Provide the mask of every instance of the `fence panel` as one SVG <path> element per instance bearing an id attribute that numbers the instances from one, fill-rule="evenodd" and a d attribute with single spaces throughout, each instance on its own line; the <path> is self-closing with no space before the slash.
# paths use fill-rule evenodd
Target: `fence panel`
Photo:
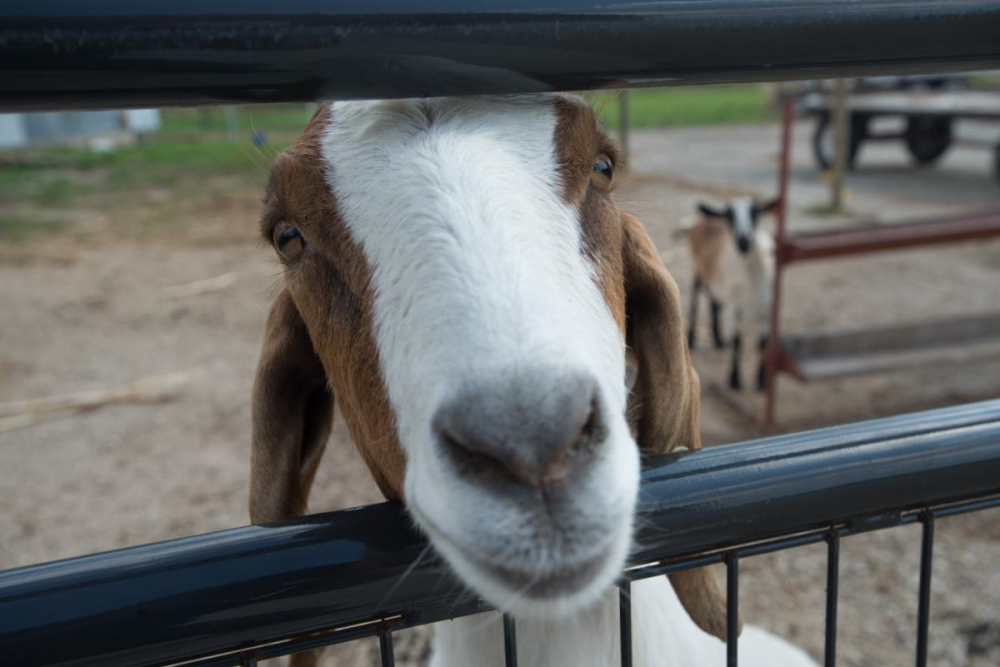
<path id="1" fill-rule="evenodd" d="M 153 666 L 230 652 L 230 657 L 204 664 L 235 664 L 238 652 L 254 647 L 259 658 L 377 634 L 390 647 L 388 631 L 485 610 L 486 606 L 467 591 L 450 592 L 452 580 L 444 565 L 427 550 L 399 506 L 387 503 L 264 526 L 253 526 L 18 569 L 0 573 L 0 649 L 11 664 L 134 666 Z M 723 446 L 649 460 L 642 476 L 638 546 L 624 577 L 631 581 L 712 562 L 729 562 L 730 590 L 735 591 L 738 558 L 857 533 L 1000 504 L 1000 400 Z M 926 522 L 921 593 L 921 646 L 925 646 L 932 523 Z M 622 628 L 631 622 L 623 612 Z"/>

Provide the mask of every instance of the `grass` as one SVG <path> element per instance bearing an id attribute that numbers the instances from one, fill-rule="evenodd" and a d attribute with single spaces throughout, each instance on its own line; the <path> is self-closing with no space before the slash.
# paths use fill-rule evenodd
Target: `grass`
<path id="1" fill-rule="evenodd" d="M 235 130 L 240 137 L 248 137 L 255 131 L 267 134 L 273 132 L 299 132 L 305 127 L 315 107 L 311 104 L 279 104 L 236 108 L 235 119 Z M 186 134 L 211 132 L 226 133 L 228 124 L 226 108 L 221 107 L 207 107 L 198 109 L 166 109 L 161 114 L 161 134 Z"/>
<path id="2" fill-rule="evenodd" d="M 68 227 L 69 223 L 55 222 L 70 212 L 91 209 L 102 211 L 134 193 L 148 192 L 154 188 L 170 190 L 170 197 L 182 199 L 186 192 L 263 186 L 267 165 L 273 154 L 289 145 L 307 123 L 315 105 L 287 104 L 236 108 L 232 116 L 224 108 L 166 109 L 161 112 L 161 130 L 137 144 L 103 152 L 67 147 L 34 148 L 14 153 L 0 153 L 0 240 L 20 240 L 38 233 L 53 233 Z M 631 127 L 674 127 L 682 125 L 762 122 L 776 117 L 768 108 L 767 87 L 759 85 L 665 89 L 645 89 L 629 91 L 629 111 Z M 612 129 L 618 126 L 616 93 L 609 92 L 589 95 L 602 120 Z M 255 134 L 263 135 L 265 144 L 260 150 L 251 144 Z M 159 216 L 141 224 L 163 224 Z"/>
<path id="3" fill-rule="evenodd" d="M 31 217 L 9 216 L 0 214 L 0 241 L 11 242 L 19 242 L 36 236 L 64 231 L 68 226 L 68 222 Z"/>
<path id="4" fill-rule="evenodd" d="M 768 88 L 763 85 L 727 85 L 664 89 L 637 89 L 628 92 L 628 110 L 630 127 L 636 128 L 651 127 L 669 127 L 767 122 L 778 118 L 778 112 L 769 108 Z M 590 97 L 602 120 L 609 129 L 616 129 L 619 124 L 619 107 L 616 93 L 597 93 Z"/>

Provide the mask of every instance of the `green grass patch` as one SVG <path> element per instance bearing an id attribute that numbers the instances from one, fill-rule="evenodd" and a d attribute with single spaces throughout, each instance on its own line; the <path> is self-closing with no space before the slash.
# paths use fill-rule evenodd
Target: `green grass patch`
<path id="1" fill-rule="evenodd" d="M 757 123 L 778 119 L 778 112 L 769 108 L 768 88 L 761 84 L 748 85 L 729 85 L 658 89 L 638 89 L 628 91 L 628 111 L 630 128 Z M 603 123 L 610 129 L 617 129 L 619 125 L 619 105 L 616 93 L 596 93 L 589 96 Z"/>
<path id="2" fill-rule="evenodd" d="M 0 214 L 0 241 L 12 242 L 23 241 L 36 236 L 64 231 L 68 226 L 68 222 L 37 218 L 11 216 Z"/>
<path id="3" fill-rule="evenodd" d="M 295 140 L 308 121 L 316 105 L 286 104 L 240 107 L 231 115 L 222 107 L 199 109 L 164 109 L 161 114 L 161 129 L 138 144 L 103 152 L 67 147 L 34 148 L 13 153 L 0 153 L 0 216 L 14 216 L 0 219 L 0 239 L 19 239 L 62 230 L 69 225 L 47 219 L 61 216 L 39 212 L 38 219 L 30 219 L 30 210 L 105 208 L 111 202 L 128 200 L 131 193 L 140 193 L 136 198 L 144 207 L 143 189 L 170 189 L 166 196 L 159 192 L 156 201 L 182 200 L 192 190 L 263 186 L 272 156 Z M 756 123 L 777 117 L 768 107 L 768 88 L 761 85 L 731 85 L 709 87 L 630 90 L 629 111 L 631 127 L 663 127 L 728 123 Z M 618 126 L 616 92 L 589 94 L 603 121 L 612 129 Z M 267 145 L 259 149 L 250 144 L 255 131 L 266 136 Z M 149 223 L 159 224 L 157 215 Z"/>
<path id="4" fill-rule="evenodd" d="M 843 206 L 837 206 L 831 203 L 821 204 L 808 207 L 803 211 L 808 215 L 816 217 L 823 217 L 844 216 L 853 217 L 854 213 L 849 209 Z"/>
<path id="5" fill-rule="evenodd" d="M 1000 73 L 994 72 L 981 72 L 971 75 L 968 79 L 969 87 L 974 90 L 991 91 L 1000 91 Z"/>
<path id="6" fill-rule="evenodd" d="M 13 157 L 8 156 L 0 168 L 0 198 L 6 203 L 27 203 L 44 207 L 72 206 L 80 197 L 117 194 L 130 189 L 150 187 L 174 187 L 186 181 L 201 183 L 215 177 L 237 178 L 249 185 L 264 183 L 269 162 L 276 151 L 285 148 L 285 143 L 275 147 L 267 146 L 259 150 L 248 143 L 233 143 L 216 139 L 201 141 L 174 141 L 165 138 L 105 152 L 98 153 L 84 149 L 50 148 L 22 152 Z"/>
<path id="7" fill-rule="evenodd" d="M 225 107 L 217 107 L 166 109 L 161 111 L 161 134 L 226 133 L 232 120 L 239 138 L 247 141 L 254 131 L 266 134 L 274 132 L 300 132 L 306 125 L 316 105 L 298 104 L 276 104 L 236 107 L 231 117 Z"/>

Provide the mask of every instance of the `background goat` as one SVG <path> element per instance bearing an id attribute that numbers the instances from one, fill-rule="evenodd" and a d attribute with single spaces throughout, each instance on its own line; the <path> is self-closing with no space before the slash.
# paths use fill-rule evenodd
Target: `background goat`
<path id="1" fill-rule="evenodd" d="M 703 203 L 699 204 L 700 218 L 684 231 L 694 262 L 694 280 L 688 321 L 688 344 L 691 349 L 695 347 L 699 296 L 703 289 L 708 293 L 711 309 L 711 322 L 714 341 L 717 348 L 724 348 L 723 331 L 729 334 L 733 353 L 728 385 L 733 389 L 741 389 L 740 361 L 745 329 L 755 330 L 758 336 L 758 351 L 765 348 L 769 331 L 774 273 L 774 240 L 770 233 L 759 227 L 760 214 L 772 212 L 778 205 L 778 199 L 762 205 L 749 198 L 740 198 L 732 201 L 722 210 Z M 762 355 L 758 363 L 757 388 L 764 389 L 765 369 Z"/>
<path id="2" fill-rule="evenodd" d="M 584 101 L 566 95 L 338 103 L 319 108 L 299 142 L 274 160 L 260 230 L 284 265 L 284 287 L 271 308 L 254 388 L 250 512 L 254 523 L 301 515 L 331 426 L 335 397 L 353 439 L 387 499 L 403 500 L 415 522 L 463 582 L 493 604 L 518 616 L 519 662 L 530 667 L 606 667 L 618 652 L 616 582 L 631 545 L 641 454 L 699 447 L 699 385 L 685 345 L 678 290 L 638 221 L 618 209 L 610 193 L 620 157 Z M 634 587 L 636 665 L 702 665 L 723 657 L 725 599 L 709 569 L 695 569 Z M 439 624 L 432 663 L 440 667 L 501 664 L 503 657 L 498 614 L 492 623 L 470 618 Z M 800 651 L 762 631 L 749 629 L 742 642 L 747 664 L 787 667 L 812 664 Z M 296 666 L 315 664 L 315 653 L 293 657 Z"/>

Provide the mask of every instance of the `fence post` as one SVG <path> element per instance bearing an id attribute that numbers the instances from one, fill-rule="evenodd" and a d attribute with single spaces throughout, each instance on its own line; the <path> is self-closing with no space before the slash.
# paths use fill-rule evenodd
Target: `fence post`
<path id="1" fill-rule="evenodd" d="M 629 143 L 629 125 L 628 102 L 628 90 L 620 90 L 618 94 L 619 141 L 624 155 L 626 159 L 630 156 Z"/>

